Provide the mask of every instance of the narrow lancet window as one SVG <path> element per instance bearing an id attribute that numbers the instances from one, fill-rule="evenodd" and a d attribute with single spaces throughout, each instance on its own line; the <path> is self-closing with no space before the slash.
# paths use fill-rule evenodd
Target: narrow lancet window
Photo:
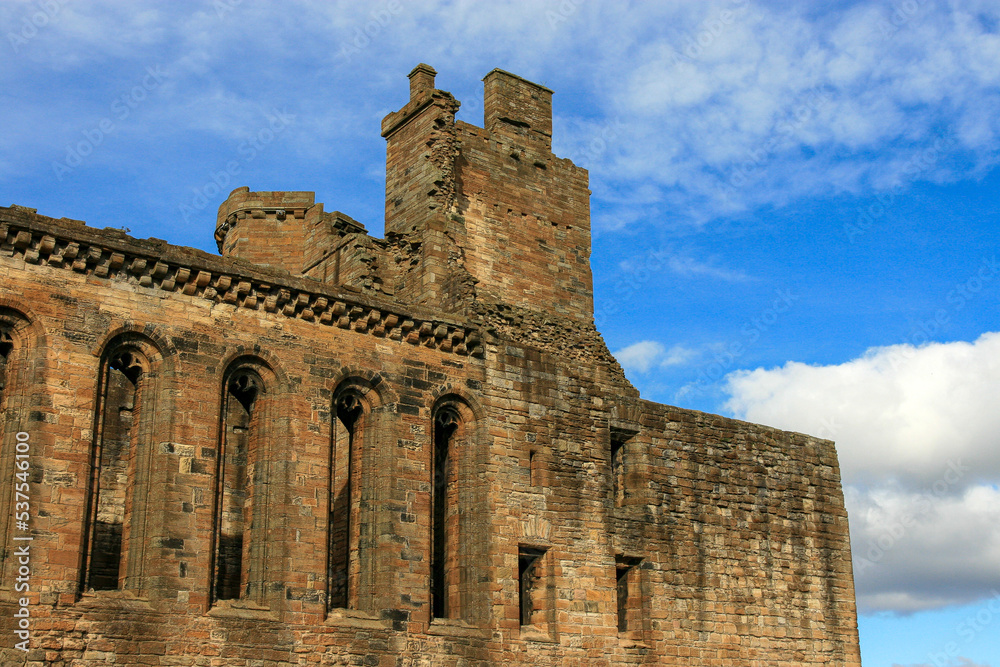
<path id="1" fill-rule="evenodd" d="M 460 425 L 460 417 L 457 411 L 449 405 L 439 409 L 435 417 L 433 431 L 434 452 L 433 457 L 431 589 L 433 618 L 455 618 L 459 616 L 458 603 L 459 574 L 458 565 L 458 477 L 455 435 Z"/>
<path id="2" fill-rule="evenodd" d="M 17 390 L 15 376 L 21 368 L 15 369 L 15 356 L 20 351 L 20 339 L 15 349 L 14 331 L 22 318 L 6 309 L 0 307 L 0 444 L 0 467 L 12 472 L 6 481 L 0 481 L 0 538 L 6 543 L 0 547 L 0 587 L 10 587 L 10 578 L 19 565 L 10 539 L 14 525 L 14 502 L 20 500 L 9 485 L 31 481 L 29 472 L 15 466 L 15 450 L 20 454 L 25 453 L 16 447 L 14 442 L 7 443 L 3 437 L 9 428 L 12 434 L 20 429 L 22 415 L 15 397 Z"/>
<path id="3" fill-rule="evenodd" d="M 5 416 L 7 413 L 7 407 L 4 401 L 6 395 L 5 391 L 7 383 L 7 371 L 8 361 L 13 352 L 13 339 L 10 332 L 5 329 L 0 329 L 0 408 Z M 4 432 L 4 420 L 0 420 L 0 437 Z"/>
<path id="4" fill-rule="evenodd" d="M 7 384 L 7 373 L 8 361 L 13 353 L 13 340 L 9 331 L 0 327 L 0 443 L 3 443 L 3 436 L 5 432 L 6 422 L 11 412 L 5 402 L 5 391 Z M 0 529 L 4 538 L 10 537 L 10 517 L 12 513 L 8 511 L 4 499 L 0 498 L 0 512 L 3 512 L 0 519 Z M 5 583 L 7 574 L 6 563 L 9 551 L 5 548 L 0 546 L 0 583 Z M 4 496 L 11 497 L 11 493 L 5 493 Z"/>
<path id="5" fill-rule="evenodd" d="M 541 484 L 540 475 L 540 460 L 538 454 L 538 452 L 534 449 L 529 450 L 528 461 L 529 486 L 533 487 L 537 487 Z"/>
<path id="6" fill-rule="evenodd" d="M 364 412 L 361 400 L 353 393 L 345 393 L 336 400 L 331 467 L 331 507 L 329 521 L 329 589 L 328 608 L 355 608 L 357 603 L 357 586 L 359 574 L 358 525 L 360 474 L 359 446 Z"/>
<path id="7" fill-rule="evenodd" d="M 82 585 L 82 590 L 112 590 L 121 588 L 124 576 L 122 571 L 123 531 L 126 520 L 128 487 L 133 473 L 141 380 L 143 373 L 143 365 L 138 354 L 130 350 L 122 350 L 113 355 L 106 364 L 101 387 L 95 443 L 92 449 L 86 564 Z"/>
<path id="8" fill-rule="evenodd" d="M 261 388 L 260 378 L 250 369 L 240 369 L 227 382 L 223 405 L 223 415 L 219 466 L 218 497 L 218 513 L 216 543 L 214 600 L 238 599 L 246 595 L 247 571 L 250 524 L 248 520 L 250 457 L 256 426 L 254 410 Z"/>
<path id="9" fill-rule="evenodd" d="M 4 391 L 6 384 L 7 366 L 8 360 L 13 350 L 13 340 L 9 331 L 0 328 L 0 407 L 3 403 Z"/>

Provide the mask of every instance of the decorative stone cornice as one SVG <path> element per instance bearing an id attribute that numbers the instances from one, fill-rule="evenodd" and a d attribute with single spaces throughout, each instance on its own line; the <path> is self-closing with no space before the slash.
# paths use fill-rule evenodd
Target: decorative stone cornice
<path id="1" fill-rule="evenodd" d="M 109 281 L 124 281 L 145 288 L 231 305 L 237 308 L 261 311 L 431 348 L 447 353 L 482 357 L 485 352 L 479 328 L 431 316 L 416 316 L 390 304 L 376 303 L 325 289 L 320 285 L 288 275 L 254 270 L 251 266 L 214 257 L 200 251 L 170 245 L 159 240 L 137 241 L 114 230 L 98 230 L 74 221 L 58 221 L 35 215 L 31 208 L 0 209 L 0 254 L 22 259 L 25 263 L 69 271 Z"/>

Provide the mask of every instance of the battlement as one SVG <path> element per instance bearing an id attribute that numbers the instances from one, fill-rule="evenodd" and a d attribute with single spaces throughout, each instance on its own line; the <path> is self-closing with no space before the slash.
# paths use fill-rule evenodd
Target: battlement
<path id="1" fill-rule="evenodd" d="M 345 236 L 355 234 L 368 235 L 363 225 L 339 211 L 324 213 L 323 203 L 315 204 L 315 192 L 295 191 L 273 191 L 251 192 L 248 187 L 241 187 L 234 190 L 220 207 L 217 218 L 215 237 L 220 253 L 225 257 L 233 257 L 256 264 L 285 270 L 292 274 L 313 277 L 317 272 L 322 273 L 329 267 L 320 266 L 337 251 Z"/>

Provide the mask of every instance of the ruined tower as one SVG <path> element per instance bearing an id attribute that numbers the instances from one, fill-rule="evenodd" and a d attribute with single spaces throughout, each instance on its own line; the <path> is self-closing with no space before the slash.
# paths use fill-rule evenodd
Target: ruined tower
<path id="1" fill-rule="evenodd" d="M 220 207 L 215 229 L 220 256 L 47 217 L 21 205 L 0 209 L 0 471 L 0 660 L 3 664 L 302 665 L 860 665 L 847 521 L 833 442 L 641 400 L 593 326 L 588 172 L 552 154 L 552 91 L 499 69 L 486 75 L 483 128 L 455 120 L 459 102 L 435 86 L 435 70 L 420 64 L 410 74 L 409 101 L 381 123 L 387 147 L 385 239 L 372 238 L 360 222 L 315 202 L 313 193 L 234 190 Z"/>

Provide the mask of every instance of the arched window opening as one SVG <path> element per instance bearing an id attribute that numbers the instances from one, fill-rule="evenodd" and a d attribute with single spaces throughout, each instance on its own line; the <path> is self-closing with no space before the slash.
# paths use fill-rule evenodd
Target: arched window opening
<path id="1" fill-rule="evenodd" d="M 7 366 L 8 360 L 13 351 L 13 339 L 10 331 L 6 329 L 0 329 L 0 405 L 3 405 L 3 401 L 4 391 L 6 384 Z"/>
<path id="2" fill-rule="evenodd" d="M 10 471 L 5 478 L 0 479 L 0 587 L 11 587 L 20 565 L 15 555 L 14 543 L 11 539 L 15 532 L 15 504 L 24 498 L 15 498 L 15 486 L 25 482 L 32 483 L 36 481 L 30 470 L 22 470 L 16 466 L 16 462 L 24 460 L 25 453 L 15 446 L 19 440 L 14 436 L 20 431 L 28 429 L 29 409 L 29 387 L 38 381 L 37 368 L 31 368 L 29 361 L 32 355 L 40 355 L 44 353 L 39 346 L 39 340 L 25 316 L 14 309 L 0 306 L 0 469 Z"/>
<path id="3" fill-rule="evenodd" d="M 458 558 L 458 530 L 459 524 L 457 435 L 461 426 L 461 417 L 455 406 L 445 405 L 438 410 L 435 416 L 433 428 L 432 548 L 431 565 L 432 618 L 458 618 L 460 613 L 458 608 L 460 576 Z"/>
<path id="4" fill-rule="evenodd" d="M 219 461 L 214 596 L 215 600 L 239 599 L 247 594 L 249 534 L 251 525 L 249 520 L 250 500 L 251 453 L 254 449 L 257 426 L 255 407 L 263 387 L 260 377 L 250 368 L 241 368 L 232 374 L 226 384 L 224 398 Z"/>
<path id="5" fill-rule="evenodd" d="M 145 371 L 145 361 L 137 351 L 126 348 L 118 350 L 109 357 L 105 365 L 98 405 L 98 420 L 91 460 L 87 546 L 81 586 L 82 590 L 113 590 L 121 588 L 124 580 L 123 561 L 123 531 L 126 521 L 129 486 L 132 480 L 142 379 Z"/>
<path id="6" fill-rule="evenodd" d="M 14 343 L 11 332 L 4 326 L 0 331 L 0 443 L 4 443 L 2 438 L 6 430 L 6 422 L 8 418 L 9 412 L 5 398 L 5 391 L 7 384 L 7 375 L 8 363 L 13 354 Z M 0 489 L 3 493 L 0 503 L 3 513 L 0 526 L 4 531 L 0 535 L 5 545 L 0 546 L 0 582 L 6 582 L 7 567 L 5 567 L 9 551 L 6 545 L 9 541 L 10 531 L 10 512 L 6 510 L 6 504 L 2 501 L 12 495 L 4 484 Z M 5 457 L 0 456 L 4 464 L 8 463 Z"/>
<path id="7" fill-rule="evenodd" d="M 334 419 L 331 455 L 331 489 L 329 527 L 328 576 L 328 608 L 356 608 L 360 567 L 358 543 L 360 526 L 359 518 L 360 498 L 360 447 L 365 409 L 362 399 L 353 390 L 340 394 L 335 403 L 336 415 Z"/>

